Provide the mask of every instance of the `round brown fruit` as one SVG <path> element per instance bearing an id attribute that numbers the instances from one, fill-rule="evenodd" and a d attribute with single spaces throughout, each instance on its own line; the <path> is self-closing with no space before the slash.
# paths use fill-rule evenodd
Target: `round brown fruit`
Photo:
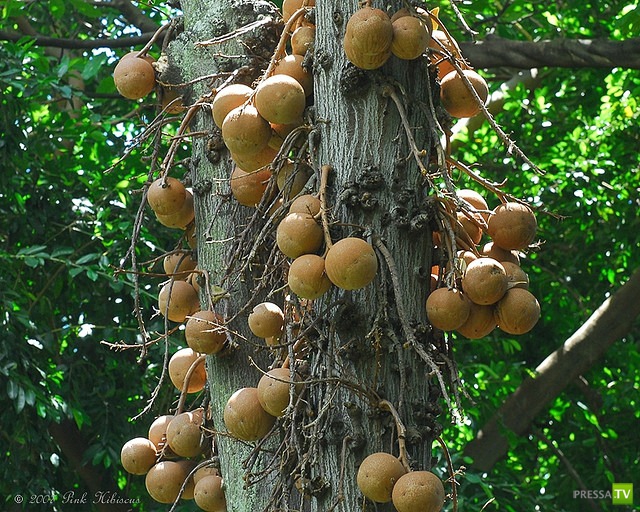
<path id="1" fill-rule="evenodd" d="M 313 93 L 313 76 L 303 67 L 304 56 L 292 54 L 285 57 L 279 61 L 274 69 L 274 74 L 285 74 L 290 76 L 297 80 L 302 86 L 307 97 Z"/>
<path id="2" fill-rule="evenodd" d="M 197 506 L 206 512 L 227 512 L 225 494 L 222 488 L 223 482 L 222 478 L 217 475 L 207 475 L 199 480 L 195 485 L 194 492 L 194 499 Z"/>
<path id="3" fill-rule="evenodd" d="M 149 440 L 153 443 L 158 451 L 164 448 L 166 444 L 166 432 L 169 422 L 173 419 L 174 415 L 162 415 L 155 419 L 152 423 L 149 428 L 148 436 Z"/>
<path id="4" fill-rule="evenodd" d="M 421 56 L 427 49 L 430 39 L 430 35 L 427 27 L 423 21 L 416 17 L 410 16 L 402 16 L 392 22 L 393 34 L 393 38 L 391 48 L 392 53 L 398 58 L 406 60 L 412 60 Z"/>
<path id="5" fill-rule="evenodd" d="M 457 329 L 466 321 L 470 313 L 471 307 L 467 296 L 457 289 L 451 289 L 443 287 L 436 290 L 429 294 L 426 303 L 426 310 L 429 321 L 433 327 L 445 331 L 449 331 Z"/>
<path id="6" fill-rule="evenodd" d="M 507 290 L 508 285 L 508 281 L 505 270 L 501 263 L 491 258 L 482 257 L 472 262 L 468 265 L 462 280 L 462 288 L 467 297 L 473 302 L 480 305 L 487 305 L 494 304 L 500 300 Z"/>
<path id="7" fill-rule="evenodd" d="M 141 99 L 152 91 L 155 86 L 155 72 L 153 67 L 147 59 L 134 56 L 139 52 L 130 52 L 118 62 L 114 70 L 113 76 L 115 85 L 119 93 L 125 98 L 134 100 Z"/>
<path id="8" fill-rule="evenodd" d="M 288 124 L 284 124 L 270 123 L 272 130 L 272 135 L 269 142 L 269 147 L 278 151 L 282 146 L 287 136 L 296 128 L 300 126 L 300 123 Z"/>
<path id="9" fill-rule="evenodd" d="M 304 56 L 315 41 L 315 26 L 309 25 L 302 25 L 295 30 L 292 35 L 290 41 L 293 53 L 295 54 Z"/>
<path id="10" fill-rule="evenodd" d="M 304 254 L 314 253 L 319 250 L 323 242 L 323 231 L 320 225 L 311 215 L 302 213 L 289 213 L 279 224 L 276 231 L 276 243 L 281 252 L 290 258 L 294 259 Z"/>
<path id="11" fill-rule="evenodd" d="M 183 492 L 181 496 L 181 500 L 192 500 L 193 498 L 195 484 L 193 480 L 193 476 L 190 476 L 187 481 Z M 187 478 L 196 466 L 198 462 L 191 460 L 180 459 L 176 462 L 181 465 L 183 470 L 185 474 L 185 478 Z"/>
<path id="12" fill-rule="evenodd" d="M 479 339 L 484 337 L 491 333 L 496 328 L 496 323 L 493 305 L 480 305 L 470 302 L 470 313 L 467 319 L 456 331 L 462 335 L 470 339 Z"/>
<path id="13" fill-rule="evenodd" d="M 185 200 L 180 210 L 172 214 L 164 215 L 156 213 L 157 220 L 163 225 L 170 228 L 179 229 L 186 229 L 195 217 L 194 202 L 193 194 L 187 189 Z"/>
<path id="14" fill-rule="evenodd" d="M 456 192 L 459 198 L 465 201 L 474 208 L 485 213 L 479 213 L 486 223 L 488 219 L 489 213 L 488 214 L 489 209 L 488 205 L 486 201 L 482 195 L 475 191 L 470 189 L 462 189 Z"/>
<path id="15" fill-rule="evenodd" d="M 141 437 L 128 440 L 121 449 L 121 462 L 122 466 L 128 473 L 136 475 L 142 475 L 147 473 L 151 467 L 155 464 L 157 455 L 155 443 L 146 438 Z"/>
<path id="16" fill-rule="evenodd" d="M 306 194 L 296 198 L 291 204 L 289 209 L 289 213 L 303 213 L 308 214 L 312 216 L 316 216 L 320 212 L 321 206 L 320 200 L 316 197 L 310 194 Z"/>
<path id="17" fill-rule="evenodd" d="M 185 321 L 186 317 L 199 310 L 200 306 L 198 295 L 193 286 L 185 281 L 179 280 L 173 280 L 164 284 L 159 293 L 158 298 L 158 308 L 160 313 L 171 321 L 181 323 Z"/>
<path id="18" fill-rule="evenodd" d="M 385 452 L 377 452 L 366 457 L 361 464 L 358 470 L 356 482 L 358 487 L 364 496 L 377 503 L 386 503 L 392 500 L 392 490 L 397 481 L 407 472 L 402 464 L 397 458 L 390 454 Z"/>
<path id="19" fill-rule="evenodd" d="M 201 356 L 190 348 L 183 348 L 174 353 L 169 362 L 168 368 L 170 379 L 174 386 L 181 391 L 183 387 L 187 372 L 193 363 Z M 196 367 L 191 375 L 187 390 L 188 393 L 200 392 L 204 387 L 206 380 L 206 371 L 203 359 Z"/>
<path id="20" fill-rule="evenodd" d="M 353 290 L 363 288 L 372 282 L 377 272 L 378 266 L 377 258 L 373 247 L 363 239 L 352 237 L 347 237 L 336 242 L 327 252 L 325 259 L 325 270 L 332 283 L 340 288 L 347 290 Z"/>
<path id="21" fill-rule="evenodd" d="M 204 354 L 216 354 L 222 349 L 226 341 L 226 330 L 224 327 L 224 318 L 220 315 L 210 310 L 201 310 L 193 314 L 187 321 L 185 327 L 185 339 L 189 347 L 196 352 Z"/>
<path id="22" fill-rule="evenodd" d="M 271 123 L 282 124 L 290 124 L 301 123 L 302 117 L 306 102 L 306 96 L 303 88 L 295 78 L 284 74 L 277 74 L 269 77 L 259 84 L 256 90 L 254 99 L 256 108 L 262 117 Z"/>
<path id="23" fill-rule="evenodd" d="M 478 258 L 474 252 L 465 250 L 459 250 L 456 257 L 464 261 L 464 264 L 468 266 L 470 263 Z"/>
<path id="24" fill-rule="evenodd" d="M 504 249 L 511 250 L 524 250 L 532 243 L 535 237 L 537 228 L 537 223 L 535 215 L 531 209 L 527 206 L 516 202 L 508 202 L 499 205 L 494 210 L 488 221 L 488 233 L 491 237 L 494 243 Z"/>
<path id="25" fill-rule="evenodd" d="M 236 391 L 229 399 L 224 409 L 223 418 L 225 424 L 230 434 L 245 441 L 255 441 L 265 436 L 271 429 L 275 422 L 276 418 L 265 411 L 260 404 L 258 397 L 258 388 L 248 387 Z"/>
<path id="26" fill-rule="evenodd" d="M 163 461 L 154 465 L 149 471 L 146 476 L 145 481 L 146 488 L 149 494 L 155 501 L 166 504 L 172 504 L 177 498 L 181 488 L 185 480 L 188 475 L 185 471 L 186 468 L 180 463 L 172 461 Z"/>
<path id="27" fill-rule="evenodd" d="M 331 282 L 325 272 L 325 260 L 320 256 L 313 254 L 306 254 L 298 257 L 291 263 L 288 274 L 288 285 L 292 292 L 303 299 L 313 300 L 318 298 L 328 291 L 331 286 Z"/>
<path id="28" fill-rule="evenodd" d="M 484 256 L 492 258 L 502 263 L 507 262 L 511 262 L 518 265 L 520 264 L 520 259 L 517 252 L 504 249 L 500 247 L 493 242 L 488 242 L 482 247 L 481 254 Z"/>
<path id="29" fill-rule="evenodd" d="M 197 409 L 194 411 L 184 412 L 175 416 L 170 422 L 167 428 L 166 435 L 167 443 L 174 453 L 182 457 L 194 457 L 201 453 L 202 439 L 202 435 L 201 426 L 203 422 L 203 409 Z"/>
<path id="30" fill-rule="evenodd" d="M 523 334 L 530 331 L 535 325 L 540 317 L 540 306 L 534 295 L 527 290 L 520 288 L 511 288 L 505 295 L 495 306 L 495 311 L 498 327 L 505 332 L 516 335 Z"/>
<path id="31" fill-rule="evenodd" d="M 250 329 L 255 336 L 262 338 L 267 338 L 277 336 L 282 332 L 284 324 L 284 314 L 281 308 L 276 304 L 269 302 L 264 302 L 255 306 L 248 318 L 248 324 Z"/>
<path id="32" fill-rule="evenodd" d="M 159 178 L 152 182 L 147 191 L 147 200 L 154 213 L 162 215 L 168 215 L 175 214 L 180 211 L 186 199 L 187 191 L 183 184 L 178 179 L 171 177 Z"/>
<path id="33" fill-rule="evenodd" d="M 457 229 L 467 234 L 472 243 L 477 245 L 480 241 L 482 239 L 483 231 L 480 225 L 484 222 L 483 221 L 479 214 L 470 213 L 471 218 L 459 210 L 456 215 L 459 225 Z"/>
<path id="34" fill-rule="evenodd" d="M 241 204 L 245 206 L 255 207 L 261 200 L 267 188 L 270 179 L 272 175 L 269 169 L 258 170 L 251 172 L 247 172 L 235 166 L 230 177 L 230 186 L 233 197 Z"/>
<path id="35" fill-rule="evenodd" d="M 276 181 L 278 188 L 286 198 L 292 198 L 298 195 L 303 190 L 313 173 L 310 167 L 303 163 L 297 165 L 290 161 L 287 161 L 279 170 L 276 177 Z"/>
<path id="36" fill-rule="evenodd" d="M 508 288 L 521 288 L 525 289 L 525 290 L 529 288 L 529 279 L 528 275 L 524 272 L 520 266 L 514 263 L 510 262 L 501 262 L 504 268 L 507 275 L 508 281 Z"/>
<path id="37" fill-rule="evenodd" d="M 443 106 L 451 116 L 458 118 L 468 118 L 474 116 L 482 110 L 472 92 L 468 88 L 464 80 L 457 71 L 452 71 L 441 79 L 440 98 Z M 485 103 L 488 97 L 488 87 L 486 81 L 477 72 L 468 69 L 463 71 L 464 76 L 468 79 L 483 104 Z"/>
<path id="38" fill-rule="evenodd" d="M 445 496 L 444 487 L 441 480 L 434 474 L 428 471 L 412 471 L 400 477 L 393 488 L 392 497 L 393 504 L 398 512 L 438 512 L 443 508 Z"/>
<path id="39" fill-rule="evenodd" d="M 241 156 L 247 156 L 256 154 L 266 147 L 271 137 L 271 125 L 261 116 L 253 105 L 245 104 L 230 111 L 225 118 L 222 125 L 222 135 L 224 142 L 227 147 L 233 154 Z"/>
<path id="40" fill-rule="evenodd" d="M 283 0 L 282 5 L 283 20 L 285 24 L 296 11 L 304 6 L 307 7 L 315 7 L 315 0 Z"/>
<path id="41" fill-rule="evenodd" d="M 457 59 L 462 69 L 466 69 L 467 65 L 462 59 L 460 49 L 455 39 L 447 37 L 446 33 L 437 29 L 432 31 L 429 47 L 436 51 L 431 53 L 430 58 L 431 63 L 437 65 L 437 77 L 441 80 L 449 73 L 456 69 L 451 62 L 438 52 L 443 52 L 443 47 L 450 54 Z"/>
<path id="42" fill-rule="evenodd" d="M 218 91 L 215 96 L 211 105 L 212 115 L 216 125 L 221 129 L 225 117 L 234 109 L 244 104 L 249 98 L 253 92 L 253 89 L 246 85 L 237 83 L 231 84 Z"/>
<path id="43" fill-rule="evenodd" d="M 231 153 L 231 157 L 238 167 L 247 172 L 251 172 L 260 170 L 265 171 L 270 171 L 271 166 L 277 155 L 278 151 L 270 146 L 268 145 L 257 153 L 249 155 L 243 155 Z"/>
<path id="44" fill-rule="evenodd" d="M 172 275 L 175 279 L 179 279 L 183 280 L 187 278 L 196 267 L 198 263 L 192 258 L 191 254 L 182 252 L 176 252 L 165 257 L 163 261 L 163 267 L 165 274 Z"/>
<path id="45" fill-rule="evenodd" d="M 261 377 L 257 387 L 258 397 L 260 404 L 265 411 L 273 416 L 278 417 L 283 416 L 289 404 L 290 398 L 290 385 L 291 373 L 289 368 L 276 368 L 269 371 Z M 299 384 L 296 388 L 297 393 L 299 390 Z"/>
<path id="46" fill-rule="evenodd" d="M 207 476 L 220 476 L 220 472 L 216 467 L 212 466 L 205 466 L 200 468 L 194 473 L 193 478 L 194 484 L 197 484 L 203 478 Z"/>
<path id="47" fill-rule="evenodd" d="M 381 67 L 388 59 L 391 54 L 391 48 L 393 37 L 393 26 L 387 13 L 379 9 L 366 6 L 354 12 L 347 23 L 343 45 L 347 58 L 356 66 L 362 69 L 372 70 Z"/>

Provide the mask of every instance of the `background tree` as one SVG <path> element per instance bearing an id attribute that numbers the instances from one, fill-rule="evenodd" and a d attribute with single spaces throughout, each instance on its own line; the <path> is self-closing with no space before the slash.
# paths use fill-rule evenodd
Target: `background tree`
<path id="1" fill-rule="evenodd" d="M 135 340 L 135 330 L 127 334 L 133 306 L 130 280 L 110 282 L 111 295 L 91 284 L 127 251 L 119 235 L 129 231 L 139 197 L 126 195 L 127 179 L 137 178 L 138 187 L 146 180 L 148 167 L 135 154 L 110 174 L 102 174 L 122 153 L 143 120 L 151 121 L 151 110 L 136 108 L 131 122 L 130 104 L 102 94 L 113 95 L 108 52 L 82 50 L 85 41 L 116 35 L 135 24 L 145 33 L 157 26 L 162 13 L 154 9 L 132 9 L 128 2 L 89 6 L 83 2 L 53 2 L 48 6 L 7 2 L 6 40 L 34 34 L 72 41 L 81 30 L 83 42 L 60 53 L 45 52 L 28 37 L 3 46 L 3 169 L 3 206 L 3 249 L 7 340 L 2 366 L 7 379 L 7 393 L 18 418 L 3 425 L 12 460 L 19 460 L 25 476 L 16 481 L 15 471 L 2 480 L 13 483 L 5 494 L 92 488 L 66 469 L 72 458 L 54 456 L 65 443 L 51 444 L 40 426 L 72 417 L 92 448 L 84 460 L 110 467 L 123 440 L 132 436 L 124 423 L 110 415 L 114 403 L 123 417 L 136 415 L 153 385 L 127 357 L 96 348 L 98 339 Z M 561 222 L 545 217 L 540 218 L 544 245 L 532 255 L 529 270 L 545 316 L 532 335 L 514 340 L 502 335 L 480 342 L 453 342 L 461 375 L 476 404 L 465 403 L 469 426 L 454 425 L 443 433 L 459 466 L 463 446 L 517 386 L 525 368 L 533 368 L 552 351 L 636 268 L 638 187 L 637 130 L 637 75 L 631 70 L 545 69 L 534 88 L 522 83 L 509 91 L 499 119 L 534 160 L 549 172 L 541 179 L 516 162 L 509 170 L 509 191 L 568 217 Z M 552 497 L 556 507 L 576 510 L 568 488 L 606 488 L 610 481 L 631 481 L 637 440 L 630 436 L 637 414 L 633 401 L 626 400 L 637 388 L 637 347 L 632 333 L 611 348 L 603 365 L 587 374 L 554 401 L 548 416 L 537 419 L 532 436 L 515 441 L 505 460 L 488 476 L 470 471 L 462 481 L 461 504 L 482 504 L 492 496 L 501 507 L 519 509 Z M 598 38 L 624 39 L 634 35 L 638 12 L 634 4 L 565 5 L 562 11 L 515 1 L 499 11 L 492 5 L 474 1 L 473 10 L 464 13 L 481 36 L 490 31 L 511 39 Z M 481 162 L 484 172 L 500 181 L 505 175 L 504 155 L 487 126 L 461 133 L 457 156 L 466 163 Z M 174 242 L 170 233 L 155 230 L 142 236 L 153 247 L 170 248 Z M 494 87 L 514 74 L 493 68 Z M 88 395 L 86 382 L 100 382 L 106 389 Z M 99 326 L 112 327 L 114 315 L 122 326 L 113 335 Z M 84 79 L 84 93 L 78 85 L 73 69 Z M 158 412 L 168 409 L 168 401 L 158 402 Z M 21 446 L 36 448 L 35 453 L 25 454 Z M 153 377 L 158 369 L 151 366 L 145 376 Z M 50 231 L 57 220 L 65 229 Z M 50 469 L 60 459 L 61 468 L 53 473 Z M 132 428 L 139 434 L 144 432 L 139 423 Z M 133 375 L 141 385 L 132 390 Z M 112 190 L 123 190 L 116 201 Z M 146 312 L 154 302 L 143 302 Z M 95 367 L 101 356 L 107 363 Z M 43 240 L 43 233 L 56 234 Z"/>

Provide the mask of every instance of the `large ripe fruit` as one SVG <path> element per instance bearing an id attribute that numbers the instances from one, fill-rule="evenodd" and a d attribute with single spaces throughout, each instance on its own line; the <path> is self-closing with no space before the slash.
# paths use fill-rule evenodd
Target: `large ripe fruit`
<path id="1" fill-rule="evenodd" d="M 472 262 L 468 265 L 462 280 L 462 288 L 467 297 L 473 302 L 480 305 L 487 305 L 494 304 L 502 298 L 508 287 L 508 280 L 505 269 L 500 262 L 491 258 L 482 257 Z"/>
<path id="2" fill-rule="evenodd" d="M 316 216 L 320 212 L 321 206 L 320 200 L 317 197 L 310 194 L 306 194 L 296 198 L 291 204 L 289 208 L 289 213 L 303 213 L 308 214 L 312 216 Z"/>
<path id="3" fill-rule="evenodd" d="M 249 98 L 253 92 L 253 89 L 246 85 L 237 83 L 231 84 L 218 91 L 215 96 L 211 105 L 212 115 L 216 125 L 221 129 L 225 117 L 234 109 L 244 104 Z"/>
<path id="4" fill-rule="evenodd" d="M 529 277 L 520 266 L 514 263 L 510 262 L 501 262 L 504 268 L 507 275 L 508 281 L 508 288 L 521 288 L 525 289 L 525 290 L 529 288 Z"/>
<path id="5" fill-rule="evenodd" d="M 392 53 L 398 58 L 406 60 L 412 60 L 418 58 L 426 51 L 431 37 L 427 26 L 423 21 L 416 17 L 410 16 L 402 16 L 392 22 L 393 34 L 393 38 L 391 48 Z"/>
<path id="6" fill-rule="evenodd" d="M 485 337 L 494 330 L 496 326 L 496 322 L 493 305 L 480 305 L 470 302 L 470 312 L 468 318 L 461 326 L 456 329 L 457 332 L 470 339 L 479 339 Z"/>
<path id="7" fill-rule="evenodd" d="M 443 106 L 451 116 L 458 118 L 466 118 L 475 116 L 481 109 L 480 105 L 472 93 L 468 88 L 464 80 L 457 71 L 451 71 L 441 80 L 440 97 Z M 476 92 L 482 104 L 485 103 L 488 97 L 488 87 L 486 81 L 476 72 L 472 70 L 463 70 L 463 74 L 469 81 Z"/>
<path id="8" fill-rule="evenodd" d="M 173 280 L 164 284 L 159 293 L 158 298 L 158 308 L 160 313 L 171 321 L 181 323 L 185 321 L 187 316 L 199 310 L 200 306 L 198 295 L 192 285 L 185 281 L 179 280 Z"/>
<path id="9" fill-rule="evenodd" d="M 487 242 L 483 247 L 481 251 L 480 251 L 482 255 L 487 257 L 492 258 L 502 263 L 507 262 L 511 262 L 518 265 L 520 264 L 520 259 L 517 252 L 504 249 L 499 246 L 493 242 Z"/>
<path id="10" fill-rule="evenodd" d="M 177 498 L 188 473 L 184 472 L 186 468 L 180 463 L 173 461 L 163 461 L 154 465 L 149 471 L 146 476 L 145 481 L 146 488 L 149 494 L 155 501 L 166 504 L 172 504 Z"/>
<path id="11" fill-rule="evenodd" d="M 283 416 L 289 404 L 290 398 L 290 387 L 291 373 L 289 368 L 274 368 L 261 377 L 257 387 L 258 397 L 260 404 L 265 411 L 273 416 L 278 417 Z M 299 384 L 296 388 L 296 393 L 299 389 Z"/>
<path id="12" fill-rule="evenodd" d="M 171 381 L 176 388 L 181 391 L 183 387 L 187 372 L 193 363 L 198 359 L 199 355 L 190 348 L 184 348 L 177 351 L 170 359 L 168 367 L 169 376 Z M 206 371 L 203 359 L 196 367 L 193 372 L 189 381 L 187 392 L 192 393 L 201 391 L 204 387 L 206 380 Z"/>
<path id="13" fill-rule="evenodd" d="M 520 288 L 511 288 L 495 306 L 495 313 L 498 327 L 505 332 L 516 335 L 523 334 L 530 331 L 535 325 L 540 317 L 540 306 L 535 296 L 527 290 Z"/>
<path id="14" fill-rule="evenodd" d="M 391 54 L 391 46 L 393 38 L 393 26 L 387 13 L 379 9 L 366 6 L 354 12 L 347 23 L 343 45 L 347 58 L 356 66 L 362 69 L 372 70 L 381 67 L 388 59 Z"/>
<path id="15" fill-rule="evenodd" d="M 468 298 L 460 290 L 443 287 L 436 290 L 429 294 L 426 303 L 426 310 L 429 321 L 433 327 L 445 331 L 449 331 L 457 329 L 466 321 L 470 313 L 470 306 Z"/>
<path id="16" fill-rule="evenodd" d="M 524 250 L 532 243 L 535 238 L 537 227 L 537 223 L 535 215 L 531 209 L 527 206 L 516 202 L 508 202 L 499 205 L 494 210 L 488 221 L 488 233 L 492 238 L 494 243 L 504 249 L 511 250 Z"/>
<path id="17" fill-rule="evenodd" d="M 378 267 L 378 261 L 373 247 L 363 239 L 352 237 L 347 237 L 336 242 L 328 251 L 325 258 L 325 270 L 331 282 L 340 288 L 347 290 L 353 290 L 363 288 L 374 280 Z"/>
<path id="18" fill-rule="evenodd" d="M 304 254 L 309 254 L 314 253 L 319 250 L 322 245 L 324 237 L 323 231 L 320 225 L 311 215 L 302 213 L 289 213 L 279 224 L 276 231 L 276 240 L 278 248 L 288 257 L 294 259 Z"/>
<path id="19" fill-rule="evenodd" d="M 118 91 L 123 97 L 134 100 L 142 98 L 151 92 L 155 86 L 155 72 L 153 67 L 147 59 L 134 56 L 139 52 L 131 52 L 121 59 L 115 67 L 113 75 L 115 85 Z"/>
<path id="20" fill-rule="evenodd" d="M 151 467 L 155 464 L 157 455 L 155 443 L 146 438 L 140 437 L 129 440 L 122 446 L 121 453 L 121 463 L 123 467 L 128 473 L 136 475 L 142 475 L 147 473 Z"/>
<path id="21" fill-rule="evenodd" d="M 220 315 L 210 310 L 201 310 L 193 314 L 187 321 L 185 327 L 185 339 L 189 347 L 196 352 L 204 354 L 216 354 L 222 349 L 226 341 L 226 330 L 224 327 L 224 318 Z"/>
<path id="22" fill-rule="evenodd" d="M 225 494 L 222 488 L 223 481 L 221 477 L 217 475 L 208 475 L 198 480 L 195 485 L 194 492 L 194 499 L 197 506 L 206 512 L 227 512 Z"/>
<path id="23" fill-rule="evenodd" d="M 363 461 L 358 469 L 357 478 L 357 486 L 364 495 L 371 500 L 378 503 L 386 503 L 392 500 L 392 490 L 399 479 L 407 472 L 402 464 L 397 458 L 390 454 L 385 452 L 378 452 L 369 455 Z"/>
<path id="24" fill-rule="evenodd" d="M 313 254 L 307 254 L 297 257 L 291 264 L 288 274 L 288 285 L 292 292 L 299 297 L 310 300 L 317 299 L 329 290 L 331 283 L 325 271 L 325 260 L 320 256 Z"/>
<path id="25" fill-rule="evenodd" d="M 284 314 L 281 308 L 276 304 L 269 302 L 263 302 L 254 307 L 248 318 L 248 324 L 250 329 L 255 336 L 262 338 L 267 338 L 277 336 L 282 332 L 284 324 Z"/>
<path id="26" fill-rule="evenodd" d="M 315 42 L 315 33 L 316 31 L 315 26 L 309 25 L 302 25 L 295 30 L 292 35 L 290 41 L 293 53 L 295 54 L 305 56 L 308 50 Z"/>
<path id="27" fill-rule="evenodd" d="M 230 177 L 230 186 L 233 197 L 241 204 L 245 206 L 255 207 L 261 200 L 266 190 L 272 174 L 269 169 L 258 170 L 251 172 L 247 172 L 235 166 Z"/>
<path id="28" fill-rule="evenodd" d="M 170 228 L 181 229 L 186 229 L 189 224 L 195 219 L 194 201 L 193 194 L 187 189 L 185 200 L 180 210 L 174 213 L 165 215 L 156 213 L 157 220 L 163 225 Z"/>
<path id="29" fill-rule="evenodd" d="M 258 388 L 248 387 L 237 390 L 229 399 L 224 409 L 223 416 L 224 422 L 230 434 L 245 441 L 255 441 L 263 437 L 269 433 L 275 422 L 276 418 L 265 411 L 260 404 L 258 397 Z"/>
<path id="30" fill-rule="evenodd" d="M 171 177 L 159 178 L 152 182 L 147 191 L 147 200 L 154 213 L 162 215 L 168 215 L 175 214 L 180 211 L 186 199 L 187 191 L 184 185 L 178 179 Z"/>
<path id="31" fill-rule="evenodd" d="M 274 74 L 285 74 L 290 76 L 297 80 L 303 87 L 306 96 L 310 96 L 313 92 L 313 75 L 307 71 L 303 65 L 304 57 L 301 55 L 292 54 L 285 57 L 279 61 L 274 69 Z"/>
<path id="32" fill-rule="evenodd" d="M 148 435 L 149 440 L 154 444 L 157 450 L 161 450 L 166 444 L 166 432 L 168 425 L 174 416 L 172 415 L 162 415 L 155 419 L 152 423 L 149 428 Z"/>
<path id="33" fill-rule="evenodd" d="M 222 136 L 225 144 L 230 151 L 234 154 L 242 156 L 246 156 L 256 154 L 267 146 L 271 136 L 271 127 L 267 121 L 261 116 L 253 105 L 245 104 L 230 111 L 225 118 L 222 125 Z"/>
<path id="34" fill-rule="evenodd" d="M 182 252 L 175 252 L 177 253 L 170 254 L 165 257 L 163 261 L 163 267 L 165 274 L 172 275 L 176 279 L 185 280 L 197 266 L 197 262 L 192 258 L 191 254 Z"/>
<path id="35" fill-rule="evenodd" d="M 282 5 L 283 21 L 286 23 L 289 19 L 296 11 L 304 6 L 307 7 L 315 7 L 315 0 L 283 0 Z"/>
<path id="36" fill-rule="evenodd" d="M 398 512 L 438 512 L 443 508 L 445 495 L 444 487 L 441 480 L 434 474 L 428 471 L 412 471 L 400 477 L 393 488 L 392 497 L 393 504 Z"/>
<path id="37" fill-rule="evenodd" d="M 202 433 L 201 428 L 203 421 L 203 409 L 197 409 L 194 411 L 184 412 L 175 416 L 170 422 L 167 428 L 166 435 L 167 443 L 174 453 L 182 457 L 194 457 L 201 453 L 202 439 Z"/>
<path id="38" fill-rule="evenodd" d="M 304 90 L 301 84 L 293 77 L 283 74 L 275 74 L 262 81 L 257 87 L 254 99 L 256 108 L 262 117 L 271 123 L 282 124 L 288 124 L 301 123 L 302 117 L 306 102 L 306 98 Z"/>

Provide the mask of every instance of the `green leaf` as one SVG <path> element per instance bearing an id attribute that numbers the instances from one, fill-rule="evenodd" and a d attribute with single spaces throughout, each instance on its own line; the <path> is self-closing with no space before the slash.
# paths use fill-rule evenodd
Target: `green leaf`
<path id="1" fill-rule="evenodd" d="M 107 58 L 107 54 L 99 54 L 91 57 L 86 63 L 81 73 L 82 77 L 85 81 L 91 79 L 97 75 L 100 70 L 106 62 Z"/>

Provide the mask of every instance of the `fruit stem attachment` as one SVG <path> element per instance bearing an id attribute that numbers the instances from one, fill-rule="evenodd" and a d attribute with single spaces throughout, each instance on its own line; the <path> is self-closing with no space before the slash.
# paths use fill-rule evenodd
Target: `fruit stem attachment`
<path id="1" fill-rule="evenodd" d="M 185 376 L 177 407 L 176 414 L 177 415 L 182 413 L 188 392 L 189 384 L 192 376 L 196 368 L 205 361 L 207 355 L 201 355 L 193 361 L 185 375 Z"/>
<path id="2" fill-rule="evenodd" d="M 158 28 L 155 32 L 151 38 L 141 50 L 137 53 L 136 57 L 139 58 L 146 55 L 149 50 L 153 45 L 159 37 L 172 23 L 166 23 Z"/>
<path id="3" fill-rule="evenodd" d="M 327 252 L 333 245 L 330 233 L 326 202 L 326 196 L 328 184 L 328 177 L 334 166 L 324 164 L 321 169 L 321 177 L 319 193 L 320 207 L 320 213 L 326 248 Z"/>
<path id="4" fill-rule="evenodd" d="M 406 429 L 395 407 L 387 400 L 383 399 L 378 402 L 378 406 L 382 409 L 389 411 L 392 415 L 396 424 L 399 450 L 399 460 L 408 473 L 411 469 L 408 460 L 406 449 Z"/>
<path id="5" fill-rule="evenodd" d="M 452 486 L 452 499 L 453 505 L 452 512 L 457 512 L 458 508 L 457 489 L 457 483 L 455 479 L 455 472 L 453 468 L 453 465 L 449 451 L 447 446 L 444 442 L 442 438 L 439 436 L 434 439 L 440 444 L 444 454 L 447 461 L 448 469 Z"/>

